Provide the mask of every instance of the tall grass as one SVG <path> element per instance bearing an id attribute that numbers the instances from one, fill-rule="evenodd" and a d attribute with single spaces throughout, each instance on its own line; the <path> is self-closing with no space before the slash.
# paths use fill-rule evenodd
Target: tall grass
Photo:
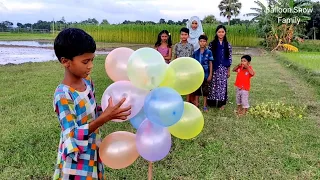
<path id="1" fill-rule="evenodd" d="M 303 67 L 312 71 L 320 73 L 320 53 L 302 52 L 298 53 L 281 53 L 280 56 L 287 58 L 287 60 L 299 66 Z"/>
<path id="2" fill-rule="evenodd" d="M 157 38 L 159 32 L 165 29 L 171 33 L 173 42 L 174 44 L 180 40 L 179 31 L 184 26 L 174 25 L 158 25 L 119 25 L 86 25 L 76 24 L 71 26 L 75 27 L 80 28 L 84 30 L 94 37 L 95 40 L 99 42 L 114 42 L 129 43 L 150 44 L 154 44 Z M 258 46 L 259 42 L 257 31 L 255 27 L 249 27 L 238 25 L 227 27 L 227 36 L 230 43 L 234 46 L 246 46 L 253 47 Z M 204 33 L 208 36 L 209 40 L 213 40 L 215 33 L 216 25 L 204 25 Z"/>
<path id="3" fill-rule="evenodd" d="M 296 43 L 296 42 L 292 44 L 295 45 L 300 51 L 313 52 L 320 52 L 320 40 L 307 40 L 302 43 Z"/>
<path id="4" fill-rule="evenodd" d="M 305 81 L 312 85 L 316 88 L 319 98 L 320 96 L 320 53 L 302 52 L 298 52 L 300 53 L 278 53 L 277 55 L 277 59 L 281 62 L 282 62 L 289 68 L 294 70 L 297 74 L 299 76 Z"/>

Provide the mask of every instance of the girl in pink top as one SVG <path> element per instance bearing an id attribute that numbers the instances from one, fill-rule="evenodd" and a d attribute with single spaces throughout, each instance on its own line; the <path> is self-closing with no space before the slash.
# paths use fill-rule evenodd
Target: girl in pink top
<path id="1" fill-rule="evenodd" d="M 170 33 L 166 30 L 162 30 L 158 35 L 157 42 L 155 43 L 155 47 L 154 47 L 157 51 L 161 53 L 165 60 L 167 64 L 169 64 L 171 60 L 172 56 L 172 42 Z"/>

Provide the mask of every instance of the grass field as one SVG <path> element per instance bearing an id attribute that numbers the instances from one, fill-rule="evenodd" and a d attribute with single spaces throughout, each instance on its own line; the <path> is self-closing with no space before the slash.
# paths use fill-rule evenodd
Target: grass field
<path id="1" fill-rule="evenodd" d="M 302 43 L 294 43 L 292 44 L 299 48 L 299 51 L 314 52 L 320 52 L 320 40 L 307 40 Z"/>
<path id="2" fill-rule="evenodd" d="M 172 42 L 176 43 L 180 41 L 180 29 L 184 26 L 174 25 L 164 25 L 166 24 L 149 25 L 86 25 L 76 24 L 71 26 L 74 27 L 81 28 L 90 34 L 97 42 L 120 43 L 147 44 L 153 44 L 156 42 L 157 38 L 159 32 L 165 29 L 171 33 L 172 37 Z M 261 40 L 258 36 L 255 27 L 247 26 L 235 25 L 227 27 L 228 39 L 230 43 L 234 46 L 249 47 L 253 47 L 258 46 Z M 9 33 L 0 33 L 0 40 L 51 40 L 55 37 L 58 32 L 55 32 L 55 34 L 43 34 Z M 203 25 L 204 31 L 208 37 L 210 41 L 214 38 L 215 32 L 217 25 Z"/>
<path id="3" fill-rule="evenodd" d="M 320 52 L 300 52 L 298 53 L 277 53 L 276 58 L 281 62 L 296 73 L 297 76 L 300 76 L 300 78 L 312 85 L 316 88 L 318 96 L 320 97 Z"/>
<path id="4" fill-rule="evenodd" d="M 29 33 L 6 33 L 0 32 L 0 40 L 6 40 L 4 41 L 15 40 L 30 40 L 34 41 L 39 40 L 55 40 L 53 39 L 57 36 L 52 34 Z"/>
<path id="5" fill-rule="evenodd" d="M 281 53 L 281 56 L 286 58 L 290 61 L 298 66 L 301 66 L 310 70 L 320 73 L 320 52 L 316 53 L 317 52 L 302 52 L 298 53 Z"/>
<path id="6" fill-rule="evenodd" d="M 307 117 L 275 120 L 266 119 L 262 120 L 255 119 L 250 116 L 240 119 L 236 118 L 233 112 L 235 105 L 235 94 L 233 84 L 236 74 L 232 74 L 229 84 L 230 103 L 224 112 L 212 109 L 205 115 L 205 126 L 203 132 L 196 138 L 192 140 L 181 140 L 174 138 L 174 145 L 170 154 L 163 160 L 154 164 L 154 179 L 197 180 L 210 179 L 320 179 L 320 148 L 319 117 L 314 114 L 319 111 L 319 102 L 315 90 L 293 72 L 289 71 L 279 64 L 273 57 L 266 55 L 266 57 L 255 57 L 252 63 L 257 74 L 252 80 L 252 87 L 250 100 L 252 106 L 271 101 L 281 101 L 287 104 L 291 104 L 298 108 L 303 105 L 307 106 Z M 53 172 L 59 138 L 60 128 L 52 106 L 52 97 L 55 89 L 63 77 L 63 68 L 56 62 L 46 62 L 44 63 L 29 63 L 21 65 L 0 67 L 0 79 L 2 83 L 0 90 L 0 122 L 0 175 L 1 179 L 13 179 L 17 180 L 34 179 L 51 179 Z M 107 179 L 146 179 L 147 175 L 148 163 L 140 157 L 133 165 L 125 169 L 119 170 L 106 169 Z M 99 56 L 95 60 L 95 66 L 92 75 L 96 85 L 96 93 L 99 103 L 103 92 L 111 82 L 106 76 L 104 69 L 104 57 Z M 112 132 L 121 130 L 134 131 L 129 123 L 109 123 L 102 127 L 103 137 Z M 234 64 L 239 63 L 240 56 L 234 56 Z"/>
<path id="7" fill-rule="evenodd" d="M 153 44 L 156 42 L 157 38 L 159 32 L 165 29 L 171 33 L 173 43 L 176 43 L 180 41 L 180 29 L 184 26 L 174 25 L 167 25 L 163 24 L 159 25 L 104 25 L 100 26 L 90 25 L 72 25 L 76 27 L 83 29 L 94 37 L 96 41 L 103 42 L 115 42 L 130 43 Z M 235 26 L 227 26 L 227 33 L 228 41 L 234 46 L 245 46 L 254 47 L 258 45 L 260 40 L 257 33 L 256 28 L 257 27 L 249 26 L 233 25 Z M 203 30 L 208 37 L 210 41 L 214 38 L 215 32 L 217 25 L 203 25 Z"/>

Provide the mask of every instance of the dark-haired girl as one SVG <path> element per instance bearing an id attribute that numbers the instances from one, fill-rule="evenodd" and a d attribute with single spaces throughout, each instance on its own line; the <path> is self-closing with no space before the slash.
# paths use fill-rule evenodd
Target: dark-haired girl
<path id="1" fill-rule="evenodd" d="M 228 79 L 230 76 L 230 67 L 232 63 L 232 48 L 230 44 L 227 40 L 226 33 L 227 32 L 225 26 L 219 25 L 216 30 L 216 34 L 214 40 L 209 43 L 209 49 L 212 51 L 214 59 L 213 64 L 213 77 L 211 82 L 209 85 L 209 95 L 207 99 L 208 106 L 221 108 L 219 109 L 224 110 L 228 97 L 227 89 L 228 83 Z"/>
<path id="2" fill-rule="evenodd" d="M 170 33 L 166 30 L 162 30 L 158 35 L 157 41 L 154 48 L 161 53 L 164 58 L 166 62 L 167 63 L 169 64 L 171 60 L 172 56 L 172 42 Z"/>

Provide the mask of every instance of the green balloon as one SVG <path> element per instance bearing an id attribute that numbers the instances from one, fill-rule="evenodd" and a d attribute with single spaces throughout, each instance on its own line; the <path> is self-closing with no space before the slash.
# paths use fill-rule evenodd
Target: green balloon
<path id="1" fill-rule="evenodd" d="M 127 72 L 129 80 L 137 87 L 143 89 L 150 90 L 155 88 L 158 87 L 163 80 L 165 76 L 167 65 L 163 57 L 159 52 L 152 48 L 141 48 L 137 50 L 130 56 L 127 67 Z"/>

